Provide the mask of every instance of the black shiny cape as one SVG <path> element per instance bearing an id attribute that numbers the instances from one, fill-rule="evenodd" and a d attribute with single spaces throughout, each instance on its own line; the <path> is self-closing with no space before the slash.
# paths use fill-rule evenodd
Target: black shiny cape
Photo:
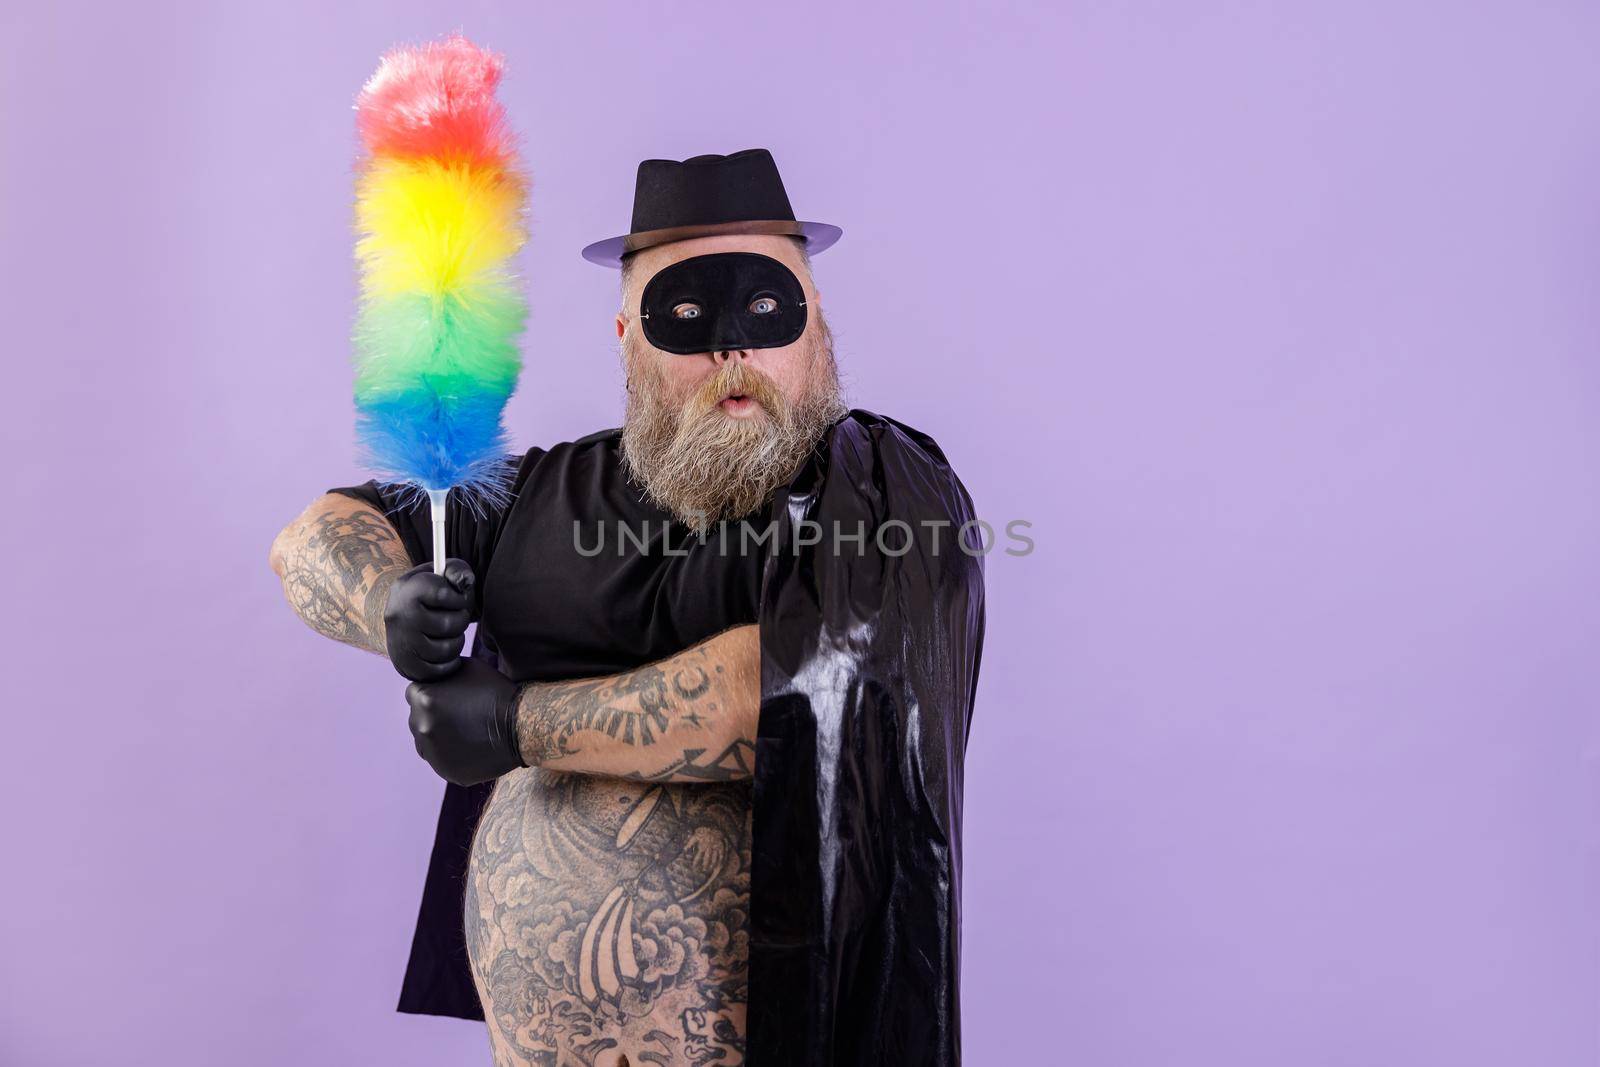
<path id="1" fill-rule="evenodd" d="M 983 562 L 971 498 L 933 439 L 895 420 L 857 408 L 830 429 L 826 442 L 771 503 L 777 537 L 765 563 L 759 616 L 762 696 L 755 762 L 747 1062 L 752 1065 L 958 1064 L 962 770 L 974 701 L 985 621 Z M 447 788 L 399 1010 L 483 1019 L 466 959 L 461 910 L 471 835 L 491 787 Z M 475 641 L 473 655 L 493 656 Z"/>

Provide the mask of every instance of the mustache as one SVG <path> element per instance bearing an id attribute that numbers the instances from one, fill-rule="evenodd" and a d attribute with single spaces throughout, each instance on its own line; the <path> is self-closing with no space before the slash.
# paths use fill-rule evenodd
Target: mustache
<path id="1" fill-rule="evenodd" d="M 691 412 L 703 412 L 714 408 L 724 399 L 731 395 L 742 395 L 754 400 L 772 416 L 779 416 L 786 408 L 782 394 L 775 382 L 766 374 L 740 361 L 730 361 L 720 371 L 701 386 L 691 398 L 685 409 Z"/>

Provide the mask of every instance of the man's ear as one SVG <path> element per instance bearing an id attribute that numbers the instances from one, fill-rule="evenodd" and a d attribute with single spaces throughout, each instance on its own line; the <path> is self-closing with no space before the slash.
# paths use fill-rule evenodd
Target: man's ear
<path id="1" fill-rule="evenodd" d="M 616 329 L 618 340 L 622 339 L 624 335 L 626 327 L 626 317 L 623 313 L 619 312 L 616 317 Z"/>

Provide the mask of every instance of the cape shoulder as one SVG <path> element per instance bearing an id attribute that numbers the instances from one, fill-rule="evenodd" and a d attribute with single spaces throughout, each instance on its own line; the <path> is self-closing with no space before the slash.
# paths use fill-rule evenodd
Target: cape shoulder
<path id="1" fill-rule="evenodd" d="M 914 525 L 920 521 L 948 521 L 957 526 L 976 519 L 972 496 L 955 472 L 943 450 L 930 435 L 896 419 L 861 408 L 853 408 L 829 430 L 827 453 L 827 480 L 836 487 L 841 482 L 876 505 L 870 509 L 884 521 L 899 519 Z"/>

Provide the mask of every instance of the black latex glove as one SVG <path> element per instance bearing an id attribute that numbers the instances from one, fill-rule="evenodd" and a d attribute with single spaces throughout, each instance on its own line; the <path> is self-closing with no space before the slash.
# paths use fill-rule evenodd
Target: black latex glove
<path id="1" fill-rule="evenodd" d="M 405 691 L 410 710 L 410 726 L 418 752 L 445 780 L 464 787 L 493 779 L 524 765 L 518 746 L 515 725 L 519 685 L 481 659 L 462 659 L 457 670 L 438 682 L 413 682 Z"/>
<path id="2" fill-rule="evenodd" d="M 387 654 L 400 675 L 417 682 L 441 679 L 456 671 L 464 644 L 464 634 L 471 620 L 472 595 L 475 578 L 470 566 L 462 559 L 446 559 L 443 575 L 434 575 L 432 562 L 413 567 L 393 583 L 388 594 L 384 613 Z"/>

